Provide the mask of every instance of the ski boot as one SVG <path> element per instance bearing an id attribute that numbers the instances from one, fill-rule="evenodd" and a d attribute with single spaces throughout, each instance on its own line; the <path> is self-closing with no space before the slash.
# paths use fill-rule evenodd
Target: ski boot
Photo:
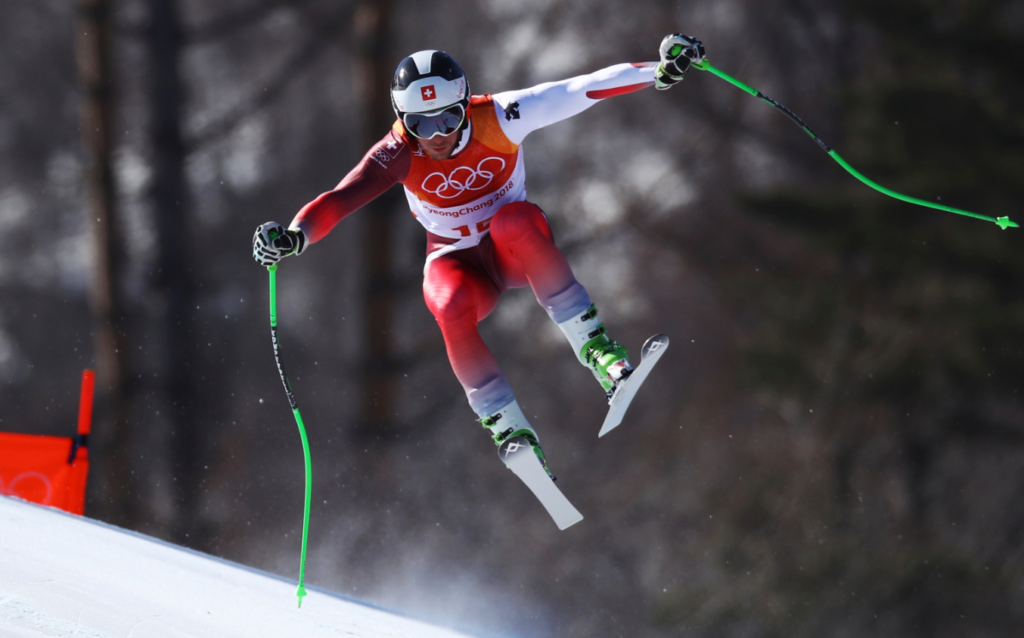
<path id="1" fill-rule="evenodd" d="M 607 398 L 610 402 L 619 383 L 630 375 L 633 369 L 628 360 L 628 352 L 623 346 L 608 338 L 605 328 L 598 318 L 596 306 L 592 304 L 586 313 L 557 325 L 573 347 L 580 362 L 591 370 L 605 392 Z"/>
<path id="2" fill-rule="evenodd" d="M 531 447 L 548 476 L 554 481 L 555 477 L 548 467 L 544 453 L 540 445 L 536 432 L 528 422 L 516 400 L 488 417 L 479 420 L 483 426 L 492 432 L 492 437 L 496 444 L 500 448 L 520 445 L 519 441 L 525 440 Z M 517 450 L 511 449 L 504 452 L 514 452 Z"/>

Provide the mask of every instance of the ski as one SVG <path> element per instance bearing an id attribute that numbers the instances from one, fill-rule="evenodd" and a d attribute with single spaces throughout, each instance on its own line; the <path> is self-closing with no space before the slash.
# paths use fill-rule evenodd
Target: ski
<path id="1" fill-rule="evenodd" d="M 542 465 L 529 442 L 523 437 L 517 436 L 504 441 L 499 448 L 499 457 L 529 488 L 545 508 L 561 531 L 582 520 L 583 517 L 554 484 L 554 482 Z"/>
<path id="2" fill-rule="evenodd" d="M 600 438 L 615 428 L 621 423 L 630 404 L 640 387 L 669 345 L 669 339 L 667 335 L 660 334 L 651 337 L 645 343 L 641 351 L 641 362 L 626 379 L 620 382 L 609 402 L 609 409 L 599 434 Z"/>

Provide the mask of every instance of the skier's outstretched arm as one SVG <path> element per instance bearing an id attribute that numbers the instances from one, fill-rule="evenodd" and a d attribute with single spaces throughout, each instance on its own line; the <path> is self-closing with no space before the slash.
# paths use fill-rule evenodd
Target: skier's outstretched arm
<path id="1" fill-rule="evenodd" d="M 678 34 L 673 34 L 663 39 L 660 49 L 660 62 L 624 63 L 611 66 L 592 73 L 557 82 L 544 83 L 531 88 L 494 94 L 493 98 L 497 106 L 497 114 L 504 133 L 514 144 L 520 144 L 530 132 L 580 113 L 601 100 L 655 86 L 659 89 L 667 89 L 681 80 L 690 63 L 702 61 L 705 51 L 699 40 Z"/>
<path id="2" fill-rule="evenodd" d="M 368 203 L 405 178 L 410 168 L 410 152 L 405 141 L 392 130 L 368 151 L 360 161 L 333 190 L 324 193 L 303 207 L 293 219 L 287 230 L 275 222 L 268 222 L 257 229 L 253 239 L 253 256 L 260 265 L 269 266 L 287 256 L 301 254 L 309 244 L 317 242 L 325 236 L 345 217 Z"/>

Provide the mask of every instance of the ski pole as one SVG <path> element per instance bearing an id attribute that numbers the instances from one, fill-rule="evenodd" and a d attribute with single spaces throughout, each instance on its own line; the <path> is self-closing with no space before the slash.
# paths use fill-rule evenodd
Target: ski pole
<path id="1" fill-rule="evenodd" d="M 302 600 L 306 593 L 304 586 L 304 577 L 306 560 L 312 484 L 311 461 L 308 441 L 302 418 L 291 385 L 284 368 L 280 352 L 280 346 L 277 329 L 276 306 L 276 278 L 277 264 L 268 266 L 270 295 L 270 320 L 274 354 L 279 374 L 288 398 L 289 403 L 299 430 L 303 449 L 305 468 L 305 488 L 304 511 L 300 566 L 297 591 L 298 607 L 301 608 Z"/>
<path id="2" fill-rule="evenodd" d="M 714 67 L 706 59 L 698 63 L 693 63 L 694 67 L 700 70 L 707 71 L 752 95 L 765 101 L 781 111 L 789 117 L 844 169 L 863 183 L 886 195 L 909 203 L 971 217 L 995 223 L 1004 230 L 1010 227 L 1018 227 L 1018 223 L 1012 222 L 1007 216 L 995 218 L 951 207 L 904 195 L 880 185 L 865 177 L 850 165 L 808 127 L 806 123 L 792 111 L 774 99 L 747 85 L 735 79 Z"/>

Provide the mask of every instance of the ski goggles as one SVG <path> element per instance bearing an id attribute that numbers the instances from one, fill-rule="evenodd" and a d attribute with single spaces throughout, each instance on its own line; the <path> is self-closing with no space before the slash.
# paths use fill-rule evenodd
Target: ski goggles
<path id="1" fill-rule="evenodd" d="M 460 104 L 456 104 L 443 110 L 431 113 L 407 113 L 403 115 L 402 120 L 406 130 L 417 138 L 430 139 L 439 135 L 446 136 L 456 132 L 462 124 L 465 118 L 465 108 Z"/>

